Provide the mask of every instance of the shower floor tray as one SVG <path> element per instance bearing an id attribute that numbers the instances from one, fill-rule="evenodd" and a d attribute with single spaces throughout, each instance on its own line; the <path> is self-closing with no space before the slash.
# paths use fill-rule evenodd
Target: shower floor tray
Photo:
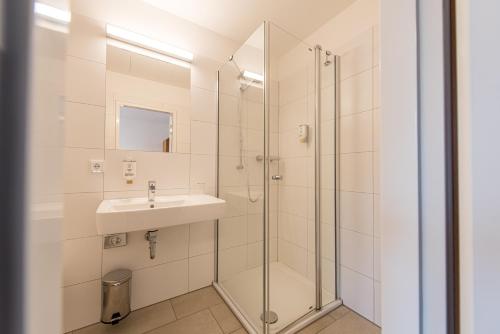
<path id="1" fill-rule="evenodd" d="M 270 309 L 276 313 L 278 317 L 278 321 L 270 325 L 270 329 L 271 333 L 276 333 L 312 310 L 315 304 L 315 287 L 314 283 L 290 268 L 286 265 L 279 262 L 274 262 L 270 264 Z M 262 265 L 260 267 L 249 269 L 220 282 L 225 291 L 230 294 L 233 300 L 237 302 L 240 309 L 245 313 L 249 320 L 255 327 L 260 328 L 262 323 L 261 319 L 263 303 L 262 300 L 262 284 L 263 280 Z M 334 296 L 323 290 L 323 296 L 328 300 L 334 300 Z"/>

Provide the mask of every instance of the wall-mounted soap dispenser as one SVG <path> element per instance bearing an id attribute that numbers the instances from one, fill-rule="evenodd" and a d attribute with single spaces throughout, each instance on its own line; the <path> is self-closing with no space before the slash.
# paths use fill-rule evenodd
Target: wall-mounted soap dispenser
<path id="1" fill-rule="evenodd" d="M 307 124 L 301 124 L 297 126 L 297 131 L 299 142 L 306 143 L 307 143 L 308 139 L 308 128 L 309 128 Z"/>
<path id="2" fill-rule="evenodd" d="M 131 159 L 126 159 L 124 160 L 123 161 L 123 176 L 126 181 L 127 184 L 132 184 L 136 176 L 136 161 Z"/>

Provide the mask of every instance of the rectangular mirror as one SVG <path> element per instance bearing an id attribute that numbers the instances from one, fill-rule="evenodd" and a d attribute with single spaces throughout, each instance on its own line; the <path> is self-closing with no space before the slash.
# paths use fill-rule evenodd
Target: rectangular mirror
<path id="1" fill-rule="evenodd" d="M 189 153 L 190 143 L 189 125 L 191 97 L 190 67 L 187 63 L 183 66 L 143 55 L 121 47 L 122 44 L 108 43 L 107 47 L 106 68 L 106 149 L 170 153 L 174 152 Z"/>
<path id="2" fill-rule="evenodd" d="M 172 137 L 173 131 L 173 114 L 166 111 L 154 110 L 128 105 L 119 105 L 119 110 L 117 116 L 117 124 L 119 124 L 116 133 L 116 142 L 119 143 L 119 149 L 130 150 L 151 151 L 172 152 L 173 141 Z"/>

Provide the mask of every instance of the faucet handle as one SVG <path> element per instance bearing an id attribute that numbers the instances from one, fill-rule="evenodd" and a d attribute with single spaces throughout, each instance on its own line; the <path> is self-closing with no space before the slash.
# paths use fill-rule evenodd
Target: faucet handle
<path id="1" fill-rule="evenodd" d="M 156 188 L 156 181 L 148 181 L 148 188 L 151 190 L 155 190 Z"/>

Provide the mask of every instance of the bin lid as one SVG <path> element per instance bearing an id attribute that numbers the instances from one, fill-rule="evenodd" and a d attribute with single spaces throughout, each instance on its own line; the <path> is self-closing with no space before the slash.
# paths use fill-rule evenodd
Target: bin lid
<path id="1" fill-rule="evenodd" d="M 127 269 L 120 269 L 107 273 L 102 279 L 102 283 L 106 285 L 115 285 L 126 282 L 127 281 L 131 279 L 132 275 L 132 271 L 131 271 Z"/>

